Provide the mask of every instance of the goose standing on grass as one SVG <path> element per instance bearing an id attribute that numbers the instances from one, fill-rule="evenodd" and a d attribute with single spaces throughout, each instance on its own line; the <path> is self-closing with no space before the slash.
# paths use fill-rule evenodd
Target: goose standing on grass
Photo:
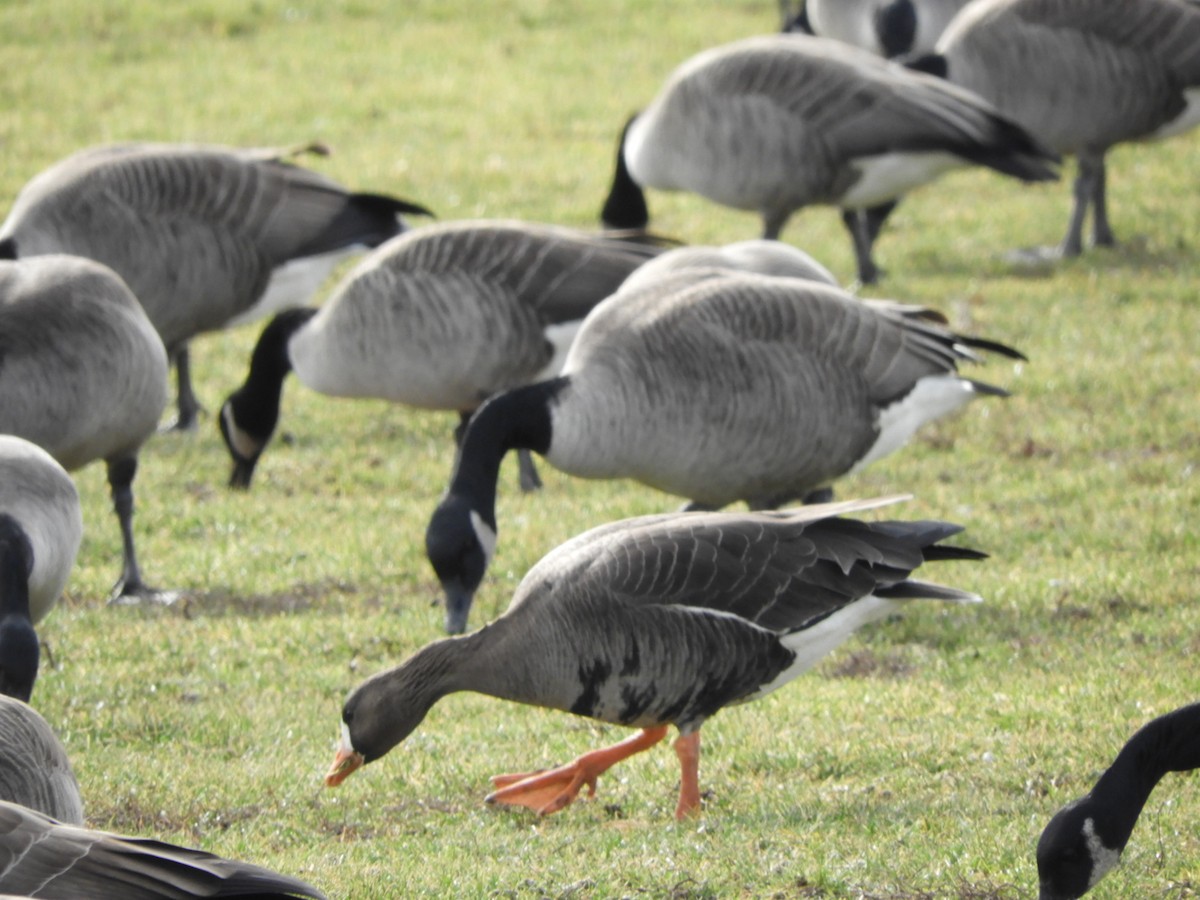
<path id="1" fill-rule="evenodd" d="M 0 697 L 0 801 L 17 804 L 67 824 L 83 825 L 83 805 L 79 787 L 65 750 L 54 731 L 40 714 L 24 702 L 10 697 Z"/>
<path id="2" fill-rule="evenodd" d="M 75 256 L 39 256 L 17 261 L 0 261 L 0 433 L 18 435 L 42 447 L 70 472 L 100 458 L 104 461 L 123 544 L 123 570 L 110 596 L 110 602 L 170 602 L 176 595 L 149 587 L 143 579 L 135 550 L 132 526 L 134 504 L 132 488 L 141 446 L 154 433 L 167 401 L 167 359 L 163 344 L 139 303 L 121 279 L 103 265 Z M 41 542 L 33 542 L 35 555 Z"/>
<path id="3" fill-rule="evenodd" d="M 866 210 L 884 210 L 905 193 L 956 167 L 976 163 L 1030 182 L 1057 178 L 1052 155 L 976 96 L 939 80 L 909 71 L 841 42 L 796 34 L 754 37 L 705 51 L 679 67 L 651 105 L 628 122 L 621 136 L 613 182 L 600 216 L 607 226 L 626 229 L 646 227 L 649 219 L 643 188 L 692 191 L 723 205 L 761 214 L 764 238 L 778 239 L 790 215 L 808 204 L 831 204 L 841 207 L 854 244 L 859 280 L 868 284 L 879 277 L 871 252 L 882 218 L 867 216 Z"/>
<path id="4" fill-rule="evenodd" d="M 62 466 L 42 448 L 14 435 L 0 434 L 0 693 L 26 702 L 30 699 L 38 670 L 40 647 L 34 627 L 57 603 L 72 571 L 84 528 L 77 487 Z M 4 365 L 3 340 L 0 336 L 0 384 L 4 383 L 2 369 Z"/>
<path id="5" fill-rule="evenodd" d="M 186 343 L 194 336 L 245 320 L 253 309 L 268 310 L 304 304 L 333 268 L 348 253 L 375 246 L 403 230 L 402 213 L 429 214 L 423 207 L 384 195 L 351 193 L 324 175 L 296 166 L 290 161 L 304 152 L 328 152 L 318 145 L 289 149 L 241 149 L 209 145 L 135 143 L 88 148 L 69 157 L 36 176 L 23 188 L 0 232 L 0 257 L 20 258 L 51 253 L 68 253 L 98 260 L 118 272 L 141 302 L 177 365 L 179 383 L 177 428 L 193 428 L 199 408 L 191 382 Z"/>
<path id="6" fill-rule="evenodd" d="M 501 460 L 510 449 L 531 448 L 562 472 L 585 478 L 629 478 L 691 500 L 696 507 L 717 508 L 741 500 L 756 508 L 777 506 L 808 495 L 900 447 L 925 423 L 956 410 L 978 395 L 1005 395 L 1005 391 L 959 376 L 957 362 L 976 359 L 972 347 L 1021 358 L 1018 352 L 995 342 L 953 334 L 931 310 L 884 302 L 865 303 L 838 289 L 812 281 L 737 273 L 684 271 L 609 298 L 588 317 L 575 339 L 561 376 L 493 396 L 468 423 L 448 488 L 426 528 L 426 551 L 446 594 L 446 627 L 452 634 L 464 630 L 471 601 L 490 561 L 496 542 L 496 481 Z"/>
<path id="7" fill-rule="evenodd" d="M 1200 5 L 1175 0 L 976 0 L 946 29 L 935 52 L 913 64 L 979 94 L 1053 150 L 1078 157 L 1072 216 L 1059 252 L 1066 257 L 1080 255 L 1088 209 L 1092 210 L 1094 243 L 1105 247 L 1116 242 L 1107 215 L 1105 155 L 1120 142 L 1157 139 L 1178 134 L 1200 123 Z"/>
<path id="8" fill-rule="evenodd" d="M 1168 772 L 1200 769 L 1200 704 L 1190 704 L 1153 720 L 1137 731 L 1086 796 L 1065 806 L 1049 821 L 1038 843 L 1036 852 L 1040 886 L 1039 900 L 1073 900 L 1082 896 L 1118 863 L 1138 818 L 1153 789 Z"/>
<path id="9" fill-rule="evenodd" d="M 786 3 L 781 5 L 785 31 L 805 33 L 838 40 L 888 58 L 931 51 L 942 33 L 960 9 L 966 5 L 969 0 L 804 0 L 798 12 L 792 12 Z"/>
<path id="10" fill-rule="evenodd" d="M 222 406 L 219 425 L 234 463 L 230 486 L 248 488 L 256 465 L 277 425 L 284 378 L 292 369 L 308 388 L 330 396 L 379 398 L 420 408 L 458 411 L 463 424 L 487 396 L 558 372 L 565 350 L 584 316 L 660 248 L 551 226 L 509 221 L 481 222 L 468 221 L 421 228 L 390 241 L 360 262 L 320 310 L 308 308 L 281 313 L 265 328 L 254 350 L 246 382 Z M 528 491 L 540 484 L 528 455 L 521 459 L 521 484 Z"/>
<path id="11" fill-rule="evenodd" d="M 498 776 L 488 801 L 525 806 L 547 815 L 570 804 L 584 785 L 594 794 L 598 777 L 617 762 L 662 740 L 671 724 L 680 731 L 675 746 L 682 770 L 677 819 L 700 812 L 698 772 L 700 726 L 723 707 L 762 697 L 806 671 L 866 623 L 903 608 L 910 598 L 977 601 L 975 594 L 909 579 L 926 560 L 982 558 L 985 554 L 939 543 L 962 529 L 944 522 L 867 522 L 841 516 L 889 503 L 888 499 L 844 502 L 779 513 L 677 513 L 637 518 L 604 525 L 563 544 L 536 564 L 521 582 L 506 613 L 480 631 L 430 644 L 398 667 L 374 676 L 352 692 L 343 709 L 343 740 L 325 781 L 336 786 L 360 765 L 378 759 L 407 737 L 441 697 L 463 689 L 641 729 L 640 733 L 607 749 L 587 753 L 568 765 L 534 774 Z"/>

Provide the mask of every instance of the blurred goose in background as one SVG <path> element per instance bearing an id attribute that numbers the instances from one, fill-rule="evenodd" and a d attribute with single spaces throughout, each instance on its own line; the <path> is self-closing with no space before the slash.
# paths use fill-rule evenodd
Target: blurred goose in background
<path id="1" fill-rule="evenodd" d="M 419 408 L 458 411 L 462 424 L 489 395 L 557 373 L 566 348 L 586 313 L 620 286 L 627 276 L 662 248 L 562 228 L 512 221 L 467 221 L 421 228 L 394 239 L 363 259 L 321 307 L 281 312 L 264 330 L 254 350 L 246 381 L 223 405 L 219 425 L 234 463 L 230 486 L 248 488 L 257 462 L 277 426 L 284 377 L 292 370 L 306 387 L 329 396 L 378 398 Z M 540 484 L 527 454 L 521 460 L 521 485 L 529 491 Z"/>
<path id="2" fill-rule="evenodd" d="M 720 246 L 691 245 L 669 249 L 638 267 L 622 284 L 621 290 L 628 291 L 666 275 L 686 270 L 696 271 L 718 269 L 734 272 L 746 272 L 772 276 L 808 279 L 837 287 L 837 281 L 825 267 L 808 254 L 790 245 L 775 240 L 753 239 Z"/>
<path id="3" fill-rule="evenodd" d="M 200 333 L 221 329 L 265 311 L 303 304 L 345 254 L 376 246 L 404 229 L 401 213 L 430 214 L 421 206 L 384 195 L 351 193 L 327 177 L 290 162 L 304 152 L 328 153 L 319 144 L 289 149 L 247 149 L 191 144 L 132 143 L 88 148 L 65 159 L 35 177 L 21 191 L 0 231 L 0 258 L 18 258 L 63 252 L 95 259 L 116 271 L 139 299 L 177 365 L 179 385 L 177 428 L 193 428 L 199 407 L 191 383 L 186 342 Z"/>
<path id="4" fill-rule="evenodd" d="M 1040 885 L 1039 900 L 1073 900 L 1082 896 L 1118 863 L 1140 814 L 1156 784 L 1169 772 L 1200 769 L 1200 704 L 1190 704 L 1150 721 L 1132 736 L 1086 796 L 1065 806 L 1051 819 L 1040 838 L 1036 853 Z"/>
<path id="5" fill-rule="evenodd" d="M 72 571 L 84 530 L 77 487 L 62 466 L 42 448 L 14 435 L 0 434 L 0 693 L 26 702 L 30 699 L 38 670 L 40 647 L 34 627 L 57 603 Z M 0 370 L 5 365 L 4 339 L 0 336 Z M 6 319 L 0 309 L 0 323 Z"/>
<path id="6" fill-rule="evenodd" d="M 101 264 L 75 256 L 39 256 L 17 261 L 0 261 L 0 433 L 20 436 L 42 447 L 69 471 L 103 459 L 123 542 L 123 570 L 110 596 L 110 602 L 169 601 L 176 595 L 146 586 L 136 556 L 132 526 L 134 504 L 132 488 L 141 446 L 154 433 L 167 401 L 167 359 L 163 344 L 139 303 L 121 279 Z M 31 546 L 35 555 L 46 545 L 40 538 Z"/>
<path id="7" fill-rule="evenodd" d="M 343 740 L 325 781 L 336 786 L 359 766 L 380 758 L 409 735 L 441 696 L 467 690 L 640 729 L 640 733 L 607 749 L 587 753 L 568 765 L 535 774 L 497 776 L 489 802 L 522 805 L 548 815 L 570 804 L 585 784 L 593 794 L 598 777 L 615 763 L 662 740 L 671 724 L 680 731 L 675 746 L 682 770 L 677 819 L 700 812 L 698 772 L 700 726 L 723 707 L 760 698 L 809 669 L 864 624 L 901 609 L 913 598 L 976 602 L 975 594 L 909 579 L 925 561 L 979 558 L 984 554 L 940 543 L 961 529 L 943 522 L 867 522 L 842 517 L 889 501 L 848 501 L 778 513 L 677 513 L 636 518 L 603 525 L 559 546 L 533 567 L 519 585 L 505 614 L 474 634 L 431 643 L 395 669 L 375 675 L 352 692 L 343 708 Z"/>
<path id="8" fill-rule="evenodd" d="M 1200 5 L 1182 0 L 1128 0 L 1119 4 L 1104 0 L 975 0 L 952 24 L 937 43 L 936 54 L 914 62 L 915 66 L 977 93 L 1056 152 L 1078 157 L 1078 173 L 1074 187 L 1074 204 L 1067 233 L 1059 249 L 1063 256 L 1080 255 L 1088 209 L 1092 210 L 1094 244 L 1105 246 L 1115 243 L 1106 208 L 1106 152 L 1124 141 L 1153 140 L 1178 134 L 1200 123 Z"/>
<path id="9" fill-rule="evenodd" d="M 513 448 L 531 448 L 562 472 L 585 478 L 627 478 L 690 499 L 695 507 L 718 508 L 742 499 L 755 508 L 773 507 L 809 495 L 899 448 L 925 423 L 956 410 L 978 395 L 1006 395 L 1005 391 L 959 376 L 957 362 L 977 359 L 973 348 L 1021 358 L 1018 352 L 999 343 L 955 334 L 930 310 L 887 302 L 864 302 L 836 288 L 815 281 L 712 270 L 684 270 L 616 294 L 595 308 L 577 335 L 560 376 L 496 395 L 480 407 L 467 426 L 448 488 L 427 526 L 426 551 L 446 594 L 446 627 L 452 634 L 464 630 L 473 596 L 488 566 L 496 543 L 496 481 L 502 457 Z"/>
<path id="10" fill-rule="evenodd" d="M 10 697 L 0 697 L 0 801 L 16 804 L 70 825 L 82 825 L 84 820 L 81 793 L 65 750 L 54 731 L 40 714 L 25 703 Z M 0 876 L 0 890 L 10 890 L 3 881 Z"/>
<path id="11" fill-rule="evenodd" d="M 781 4 L 784 31 L 805 33 L 841 41 L 888 58 L 931 51 L 942 33 L 959 10 L 967 4 L 968 0 L 803 0 L 798 11 L 791 10 L 791 4 L 785 0 Z"/>
<path id="12" fill-rule="evenodd" d="M 628 122 L 620 139 L 614 178 L 600 217 L 607 226 L 628 229 L 645 227 L 649 219 L 643 188 L 692 191 L 728 207 L 759 212 L 763 221 L 763 238 L 778 239 L 790 215 L 808 204 L 828 204 L 840 207 L 853 240 L 859 280 L 871 284 L 879 275 L 871 251 L 886 212 L 872 216 L 860 211 L 887 209 L 905 193 L 956 167 L 976 163 L 1029 182 L 1057 178 L 1053 156 L 976 96 L 937 79 L 909 71 L 841 42 L 796 34 L 752 37 L 706 51 L 679 66 L 652 104 Z"/>

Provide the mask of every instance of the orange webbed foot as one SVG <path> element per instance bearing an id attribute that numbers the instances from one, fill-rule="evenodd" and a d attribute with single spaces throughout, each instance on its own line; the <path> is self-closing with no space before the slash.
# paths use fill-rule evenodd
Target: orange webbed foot
<path id="1" fill-rule="evenodd" d="M 599 773 L 588 773 L 578 760 L 571 764 L 554 769 L 531 773 L 498 775 L 491 779 L 495 790 L 485 798 L 486 802 L 526 807 L 541 815 L 548 815 L 559 811 L 572 803 L 584 786 L 588 786 L 588 797 L 594 796 Z"/>

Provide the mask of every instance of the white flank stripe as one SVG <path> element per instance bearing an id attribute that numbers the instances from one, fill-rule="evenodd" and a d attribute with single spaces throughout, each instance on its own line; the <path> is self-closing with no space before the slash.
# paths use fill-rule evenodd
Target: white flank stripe
<path id="1" fill-rule="evenodd" d="M 951 153 L 943 152 L 927 152 L 923 153 L 891 153 L 857 159 L 852 162 L 852 167 L 860 173 L 860 178 L 837 203 L 844 208 L 860 209 L 877 205 L 894 199 L 936 178 L 944 172 L 966 165 L 965 161 Z"/>
<path id="2" fill-rule="evenodd" d="M 306 305 L 339 263 L 347 257 L 363 252 L 361 247 L 352 247 L 290 261 L 274 269 L 264 294 L 252 307 L 230 320 L 229 327 L 250 323 L 284 309 Z"/>

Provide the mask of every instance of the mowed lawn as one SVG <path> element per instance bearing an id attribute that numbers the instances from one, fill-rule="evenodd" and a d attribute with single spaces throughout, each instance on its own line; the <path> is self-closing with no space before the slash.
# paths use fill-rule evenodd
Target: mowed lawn
<path id="1" fill-rule="evenodd" d="M 197 434 L 156 436 L 145 448 L 136 485 L 139 551 L 150 582 L 186 593 L 178 609 L 145 611 L 104 607 L 121 552 L 101 464 L 78 472 L 87 533 L 66 598 L 40 628 L 48 650 L 33 701 L 68 745 L 93 826 L 200 846 L 304 877 L 333 897 L 726 897 L 1013 898 L 1037 896 L 1033 846 L 1051 812 L 1086 790 L 1136 726 L 1200 696 L 1200 300 L 1200 133 L 1165 144 L 1122 147 L 1110 156 L 1110 203 L 1121 246 L 1056 265 L 1022 265 L 1010 251 L 1057 242 L 1066 226 L 1070 181 L 1030 188 L 986 172 L 960 171 L 906 199 L 876 248 L 887 279 L 871 294 L 938 307 L 960 329 L 1019 346 L 1029 363 L 992 362 L 969 373 L 1013 392 L 1007 401 L 988 397 L 837 488 L 840 497 L 912 493 L 890 516 L 950 519 L 967 527 L 959 541 L 992 554 L 986 562 L 933 564 L 921 575 L 983 594 L 980 607 L 915 604 L 907 616 L 865 630 L 814 671 L 759 703 L 722 712 L 704 728 L 702 818 L 675 824 L 676 758 L 665 745 L 604 776 L 597 797 L 547 819 L 483 805 L 489 774 L 548 766 L 625 735 L 624 730 L 470 694 L 445 699 L 406 744 L 332 791 L 322 785 L 348 689 L 442 634 L 437 582 L 423 555 L 423 530 L 451 469 L 453 416 L 319 397 L 290 381 L 281 426 L 248 494 L 234 493 L 213 414 L 241 380 L 259 325 L 204 338 L 193 344 L 199 394 L 208 411 Z M 356 189 L 391 192 L 428 205 L 444 219 L 505 217 L 595 227 L 621 125 L 678 62 L 702 48 L 776 27 L 776 3 L 552 0 L 377 2 L 10 0 L 0 5 L 0 194 L 5 208 L 25 180 L 86 144 L 136 139 L 278 146 L 321 140 L 335 152 L 310 164 Z M 543 466 L 544 491 L 521 496 L 512 461 L 502 471 L 497 556 L 471 615 L 474 625 L 500 614 L 524 572 L 550 548 L 595 524 L 677 507 L 681 501 L 633 484 L 574 481 Z M 1200 886 L 1200 792 L 1193 778 L 1170 775 L 1151 798 L 1120 868 L 1094 891 L 1096 898 L 1193 896 Z M 654 228 L 692 243 L 722 243 L 756 235 L 758 219 L 691 197 L 650 193 Z M 836 211 L 814 208 L 798 215 L 784 234 L 850 283 L 853 257 Z"/>

